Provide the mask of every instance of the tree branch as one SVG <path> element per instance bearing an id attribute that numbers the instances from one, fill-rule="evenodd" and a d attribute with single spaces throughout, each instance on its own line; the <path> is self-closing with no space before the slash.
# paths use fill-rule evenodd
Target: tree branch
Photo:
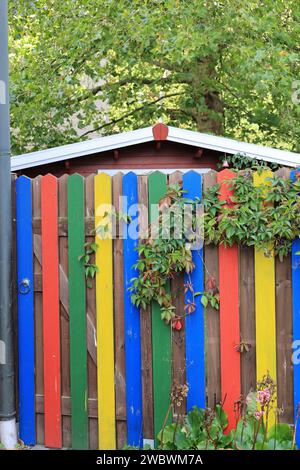
<path id="1" fill-rule="evenodd" d="M 144 109 L 154 105 L 161 101 L 165 99 L 184 94 L 183 92 L 174 92 L 174 93 L 160 97 L 133 110 L 125 114 L 119 118 L 111 121 L 95 128 L 87 131 L 80 136 L 81 138 L 86 136 L 91 133 L 98 131 L 102 129 L 118 123 L 127 118 Z"/>

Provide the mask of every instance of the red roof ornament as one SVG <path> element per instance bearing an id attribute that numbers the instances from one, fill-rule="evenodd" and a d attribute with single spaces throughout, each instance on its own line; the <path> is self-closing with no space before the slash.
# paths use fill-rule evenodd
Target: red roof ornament
<path id="1" fill-rule="evenodd" d="M 153 135 L 155 141 L 160 141 L 167 140 L 168 134 L 168 126 L 162 123 L 157 123 L 159 124 L 154 125 L 152 129 Z"/>

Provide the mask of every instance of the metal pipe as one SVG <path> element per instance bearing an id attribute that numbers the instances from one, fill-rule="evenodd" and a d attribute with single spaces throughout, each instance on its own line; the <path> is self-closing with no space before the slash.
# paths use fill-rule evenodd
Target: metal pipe
<path id="1" fill-rule="evenodd" d="M 0 441 L 6 448 L 13 448 L 17 442 L 15 415 L 16 417 L 14 382 L 15 378 L 14 367 L 13 336 L 13 321 L 11 303 L 11 243 L 12 231 L 11 208 L 11 173 L 10 150 L 10 128 L 9 105 L 9 72 L 8 49 L 8 0 L 0 0 Z"/>

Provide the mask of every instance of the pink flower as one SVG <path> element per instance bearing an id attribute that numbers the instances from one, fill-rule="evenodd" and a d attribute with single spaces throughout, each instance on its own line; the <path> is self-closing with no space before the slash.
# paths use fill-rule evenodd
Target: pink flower
<path id="1" fill-rule="evenodd" d="M 257 420 L 261 419 L 264 413 L 263 411 L 256 411 L 254 414 L 254 415 Z"/>
<path id="2" fill-rule="evenodd" d="M 262 390 L 257 392 L 257 401 L 261 404 L 259 405 L 264 406 L 269 403 L 269 402 L 271 398 L 271 393 L 269 388 L 266 388 Z"/>

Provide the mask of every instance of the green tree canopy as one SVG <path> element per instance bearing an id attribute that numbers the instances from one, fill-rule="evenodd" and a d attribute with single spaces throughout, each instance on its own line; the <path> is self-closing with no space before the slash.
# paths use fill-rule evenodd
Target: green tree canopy
<path id="1" fill-rule="evenodd" d="M 73 142 L 90 136 L 92 132 L 107 134 L 151 125 L 161 118 L 166 124 L 224 135 L 243 140 L 300 151 L 300 105 L 292 101 L 292 85 L 299 77 L 300 3 L 294 0 L 214 0 L 11 0 L 10 5 L 11 119 L 13 133 L 13 152 L 18 153 Z M 84 131 L 80 138 L 75 126 Z"/>

